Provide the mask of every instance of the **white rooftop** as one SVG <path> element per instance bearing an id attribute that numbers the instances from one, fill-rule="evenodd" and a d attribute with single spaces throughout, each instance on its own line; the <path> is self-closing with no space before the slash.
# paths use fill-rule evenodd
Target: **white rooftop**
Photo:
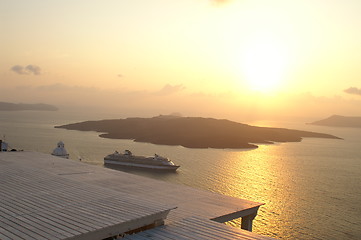
<path id="1" fill-rule="evenodd" d="M 233 237 L 232 239 L 270 239 L 245 230 L 233 228 L 219 223 L 242 217 L 242 228 L 251 230 L 253 219 L 256 215 L 258 209 L 262 204 L 196 189 L 180 185 L 172 184 L 114 170 L 35 152 L 0 152 L 0 213 L 2 217 L 0 221 L 0 239 L 101 239 L 123 233 L 146 226 L 152 229 L 131 235 L 127 235 L 127 239 L 161 239 L 157 237 L 148 238 L 149 234 L 156 237 L 160 234 L 166 239 L 210 239 L 209 234 L 201 234 L 211 231 L 218 234 L 214 236 Z M 193 234 L 196 238 L 182 236 L 183 232 L 202 232 L 197 234 Z M 185 229 L 199 229 L 190 231 Z"/>

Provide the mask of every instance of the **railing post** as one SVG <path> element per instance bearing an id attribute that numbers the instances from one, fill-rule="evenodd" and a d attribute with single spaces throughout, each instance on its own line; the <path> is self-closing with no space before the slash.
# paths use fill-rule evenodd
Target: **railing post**
<path id="1" fill-rule="evenodd" d="M 252 230 L 253 221 L 257 214 L 257 212 L 243 217 L 241 219 L 241 228 L 249 231 L 253 231 Z"/>

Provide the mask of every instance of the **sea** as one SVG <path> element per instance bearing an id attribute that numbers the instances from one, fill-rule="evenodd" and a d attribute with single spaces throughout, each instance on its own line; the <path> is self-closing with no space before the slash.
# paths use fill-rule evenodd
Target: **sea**
<path id="1" fill-rule="evenodd" d="M 151 155 L 155 153 L 167 157 L 180 166 L 177 172 L 165 173 L 131 169 L 116 169 L 176 184 L 180 184 L 262 203 L 254 222 L 253 232 L 279 239 L 361 239 L 361 128 L 343 128 L 316 126 L 307 124 L 303 121 L 273 121 L 241 122 L 257 126 L 278 127 L 319 132 L 335 135 L 341 139 L 304 138 L 301 142 L 279 143 L 261 145 L 256 149 L 191 149 L 179 146 L 169 146 L 135 142 L 131 140 L 123 140 L 100 138 L 98 132 L 88 132 L 60 129 L 53 126 L 89 120 L 116 119 L 129 117 L 124 114 L 91 112 L 84 113 L 58 110 L 60 111 L 0 111 L 0 138 L 9 143 L 10 147 L 19 150 L 40 152 L 50 154 L 60 140 L 64 142 L 72 160 L 103 167 L 103 157 L 117 150 L 121 151 L 128 149 L 138 155 Z M 240 220 L 236 219 L 226 224 L 240 228 Z"/>

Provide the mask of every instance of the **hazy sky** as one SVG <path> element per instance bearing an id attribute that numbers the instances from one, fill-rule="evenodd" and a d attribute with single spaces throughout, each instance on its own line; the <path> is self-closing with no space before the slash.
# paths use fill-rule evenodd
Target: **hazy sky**
<path id="1" fill-rule="evenodd" d="M 0 101 L 31 103 L 39 102 L 71 107 L 94 106 L 95 110 L 102 108 L 140 116 L 179 112 L 185 115 L 238 119 L 246 117 L 305 116 L 312 114 L 318 117 L 326 117 L 333 114 L 361 115 L 361 0 L 232 0 L 224 1 L 196 0 L 110 0 L 104 1 L 86 0 L 0 0 L 0 81 Z"/>

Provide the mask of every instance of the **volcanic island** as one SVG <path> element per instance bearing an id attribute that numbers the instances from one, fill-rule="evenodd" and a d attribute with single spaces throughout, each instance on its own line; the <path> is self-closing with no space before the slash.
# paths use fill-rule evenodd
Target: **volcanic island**
<path id="1" fill-rule="evenodd" d="M 188 148 L 245 149 L 258 148 L 257 144 L 272 144 L 276 142 L 299 142 L 304 138 L 310 137 L 315 138 L 342 139 L 328 134 L 282 128 L 262 127 L 253 126 L 224 119 L 219 119 L 196 117 L 183 117 L 164 115 L 150 118 L 136 118 L 114 119 L 78 122 L 55 127 L 71 130 L 88 131 L 93 131 L 100 132 L 100 137 L 114 139 L 127 139 L 135 141 L 163 145 L 182 146 Z"/>

